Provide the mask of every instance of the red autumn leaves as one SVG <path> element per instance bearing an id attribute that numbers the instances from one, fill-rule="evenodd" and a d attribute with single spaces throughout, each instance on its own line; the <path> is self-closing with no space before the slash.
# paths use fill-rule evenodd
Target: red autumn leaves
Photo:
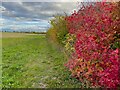
<path id="1" fill-rule="evenodd" d="M 77 12 L 76 11 L 70 16 L 66 17 L 67 23 L 68 21 L 67 25 L 70 34 L 74 34 L 76 37 L 75 43 L 74 45 L 75 51 L 74 53 L 75 57 L 69 60 L 69 61 L 66 65 L 72 73 L 73 76 L 77 78 L 86 85 L 90 86 L 99 87 L 118 87 L 116 86 L 120 85 L 120 72 L 119 74 L 120 62 L 118 57 L 119 51 L 119 49 L 118 48 L 112 49 L 111 46 L 114 43 L 115 39 L 115 35 L 119 35 L 118 29 L 120 25 L 120 19 L 117 15 L 117 13 L 115 17 L 114 11 L 118 8 L 117 7 L 116 3 L 95 3 L 94 5 L 90 5 L 83 8 Z"/>

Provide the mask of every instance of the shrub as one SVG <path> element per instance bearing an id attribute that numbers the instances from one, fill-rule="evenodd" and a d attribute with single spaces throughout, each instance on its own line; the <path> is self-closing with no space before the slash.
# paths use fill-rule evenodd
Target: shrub
<path id="1" fill-rule="evenodd" d="M 64 43 L 62 42 L 64 42 L 66 38 L 65 37 L 68 32 L 68 30 L 66 24 L 65 16 L 58 15 L 56 16 L 51 20 L 50 19 L 51 28 L 55 30 L 54 31 L 57 33 L 55 35 L 57 36 L 53 38 L 57 38 L 55 39 L 57 40 L 59 44 L 63 45 Z M 48 30 L 48 32 L 55 33 L 51 31 L 53 30 Z"/>
<path id="2" fill-rule="evenodd" d="M 67 56 L 67 58 L 72 58 L 72 53 L 76 52 L 75 51 L 74 45 L 75 41 L 76 38 L 74 34 L 70 34 L 69 32 L 66 36 L 66 40 L 64 42 L 65 53 Z"/>
<path id="3" fill-rule="evenodd" d="M 77 37 L 73 46 L 75 50 L 75 51 L 72 57 L 74 58 L 70 59 L 66 65 L 72 73 L 72 77 L 73 76 L 80 80 L 83 84 L 88 86 L 89 87 L 93 86 L 94 87 L 112 87 L 110 88 L 117 87 L 119 84 L 120 86 L 120 75 L 119 70 L 120 66 L 120 62 L 118 58 L 119 45 L 118 38 L 119 36 L 120 18 L 118 14 L 113 11 L 116 11 L 118 7 L 117 7 L 116 3 L 106 3 L 104 2 L 100 3 L 95 3 L 94 5 L 90 5 L 80 9 L 77 13 L 76 10 L 72 15 L 67 17 L 66 19 L 68 23 L 67 25 L 69 30 L 70 35 L 71 34 L 73 34 Z M 114 49 L 110 46 L 115 46 Z M 118 43 L 117 44 L 117 45 L 114 44 Z"/>
<path id="4" fill-rule="evenodd" d="M 46 34 L 46 36 L 48 39 L 49 40 L 53 42 L 58 43 L 57 38 L 57 33 L 55 29 L 51 27 L 51 29 L 50 27 Z"/>

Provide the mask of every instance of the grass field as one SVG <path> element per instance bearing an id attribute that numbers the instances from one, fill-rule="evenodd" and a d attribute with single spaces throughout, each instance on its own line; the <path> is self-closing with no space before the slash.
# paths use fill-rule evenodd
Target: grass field
<path id="1" fill-rule="evenodd" d="M 77 80 L 70 77 L 70 73 L 68 71 L 64 66 L 64 65 L 67 61 L 64 56 L 63 52 L 61 51 L 53 45 L 47 42 L 45 35 L 29 35 L 13 33 L 3 33 L 2 42 L 2 87 L 9 88 L 9 87 L 14 88 L 77 88 L 81 86 L 81 82 L 80 84 Z"/>

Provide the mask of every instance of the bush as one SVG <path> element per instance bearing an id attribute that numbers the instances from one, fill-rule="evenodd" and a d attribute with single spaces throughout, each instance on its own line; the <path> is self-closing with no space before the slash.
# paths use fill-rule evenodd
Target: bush
<path id="1" fill-rule="evenodd" d="M 47 37 L 49 41 L 53 42 L 58 43 L 57 38 L 57 33 L 55 29 L 51 27 L 51 29 L 50 27 L 46 34 L 46 38 Z"/>
<path id="2" fill-rule="evenodd" d="M 68 30 L 66 24 L 65 16 L 58 15 L 53 18 L 55 19 L 50 20 L 51 28 L 47 31 L 52 34 L 53 33 L 55 33 L 54 38 L 56 38 L 57 42 L 62 45 L 64 45 L 64 42 L 66 38 L 65 37 L 68 32 Z M 49 37 L 51 37 L 52 38 L 50 34 Z M 54 32 L 51 31 L 53 31 L 54 29 Z M 52 27 L 52 30 L 51 29 Z M 55 35 L 56 35 L 56 36 L 55 37 Z"/>
<path id="3" fill-rule="evenodd" d="M 118 10 L 118 7 L 116 3 L 107 3 L 103 2 L 101 3 L 95 3 L 94 5 L 90 5 L 80 9 L 77 13 L 76 11 L 70 16 L 66 17 L 68 29 L 70 34 L 74 34 L 76 38 L 73 48 L 75 49 L 75 51 L 72 55 L 72 57 L 68 62 L 66 65 L 72 73 L 72 76 L 75 77 L 81 81 L 85 86 L 90 87 L 111 87 L 109 88 L 118 87 L 116 86 L 120 85 L 120 73 L 119 75 L 120 62 L 118 58 L 119 45 L 120 45 L 118 41 L 119 36 L 120 22 L 120 18 L 118 14 L 114 11 Z M 114 46 L 114 50 L 113 48 Z"/>
<path id="4" fill-rule="evenodd" d="M 67 58 L 72 58 L 72 53 L 76 52 L 75 51 L 74 44 L 75 44 L 75 40 L 76 38 L 74 34 L 72 34 L 68 33 L 66 36 L 66 40 L 64 42 L 65 53 L 67 56 Z"/>

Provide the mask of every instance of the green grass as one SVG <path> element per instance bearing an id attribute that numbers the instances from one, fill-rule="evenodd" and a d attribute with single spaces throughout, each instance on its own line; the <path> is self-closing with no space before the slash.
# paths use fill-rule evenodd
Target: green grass
<path id="1" fill-rule="evenodd" d="M 2 38 L 2 87 L 8 88 L 12 87 L 10 88 L 79 88 L 81 85 L 81 83 L 75 79 L 71 78 L 70 76 L 70 72 L 66 69 L 64 65 L 67 61 L 65 57 L 63 52 L 53 45 L 47 42 L 46 37 L 43 35 L 29 35 L 31 36 L 27 36 L 16 38 L 18 37 L 10 38 Z"/>

